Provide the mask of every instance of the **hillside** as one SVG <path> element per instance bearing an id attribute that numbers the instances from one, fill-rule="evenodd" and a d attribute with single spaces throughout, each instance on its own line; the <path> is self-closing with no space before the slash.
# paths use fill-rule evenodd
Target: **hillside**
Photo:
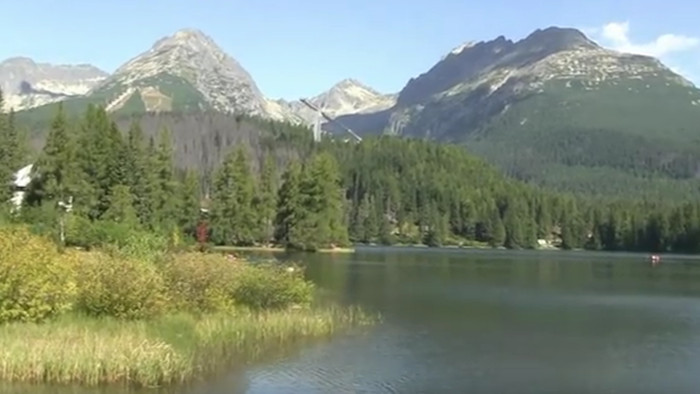
<path id="1" fill-rule="evenodd" d="M 605 174 L 614 174 L 645 188 L 651 185 L 643 180 L 650 177 L 683 180 L 693 183 L 700 166 L 700 140 L 698 132 L 700 121 L 700 90 L 653 58 L 616 52 L 602 48 L 574 29 L 550 28 L 536 31 L 523 40 L 513 42 L 502 37 L 492 41 L 464 45 L 450 53 L 427 72 L 409 81 L 399 94 L 396 105 L 389 109 L 372 113 L 342 116 L 338 119 L 361 134 L 383 133 L 462 144 L 519 177 L 549 186 L 587 192 L 613 191 Z M 588 180 L 585 188 L 572 181 L 571 177 Z"/>
<path id="2" fill-rule="evenodd" d="M 630 197 L 621 200 L 589 198 L 542 190 L 505 176 L 486 162 L 457 146 L 389 136 L 367 138 L 357 144 L 328 139 L 314 144 L 308 132 L 285 124 L 213 112 L 207 115 L 150 114 L 138 120 L 145 133 L 141 132 L 130 119 L 123 119 L 121 129 L 111 126 L 105 110 L 90 108 L 80 123 L 56 122 L 40 158 L 35 162 L 22 211 L 31 222 L 56 205 L 52 197 L 67 192 L 73 196 L 74 213 L 87 223 L 115 223 L 115 219 L 161 231 L 166 228 L 192 231 L 199 217 L 202 198 L 210 202 L 214 242 L 246 246 L 274 242 L 306 248 L 317 237 L 327 244 L 354 242 L 421 244 L 435 246 L 448 244 L 518 248 L 550 247 L 697 253 L 700 234 L 700 206 L 697 201 L 685 205 L 663 201 L 639 202 Z M 182 172 L 183 167 L 197 167 L 199 171 Z"/>

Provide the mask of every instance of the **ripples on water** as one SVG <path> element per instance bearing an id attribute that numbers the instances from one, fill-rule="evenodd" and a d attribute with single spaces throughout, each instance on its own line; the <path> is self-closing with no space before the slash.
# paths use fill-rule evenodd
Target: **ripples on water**
<path id="1" fill-rule="evenodd" d="M 282 357 L 186 388 L 168 389 L 167 394 L 272 393 L 677 393 L 700 393 L 700 265 L 693 259 L 668 260 L 653 268 L 644 256 L 573 253 L 529 253 L 378 249 L 353 255 L 333 256 L 324 255 L 306 256 L 308 277 L 317 283 L 325 297 L 344 304 L 359 304 L 384 316 L 381 324 L 334 338 L 331 342 L 312 344 Z M 83 394 L 89 391 L 65 391 L 58 394 Z"/>

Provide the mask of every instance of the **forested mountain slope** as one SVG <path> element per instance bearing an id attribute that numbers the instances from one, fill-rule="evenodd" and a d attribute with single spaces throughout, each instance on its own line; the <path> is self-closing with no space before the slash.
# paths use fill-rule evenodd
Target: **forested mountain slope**
<path id="1" fill-rule="evenodd" d="M 464 46 L 446 56 L 429 71 L 410 81 L 398 95 L 397 104 L 392 108 L 374 113 L 342 116 L 339 120 L 359 132 L 367 134 L 384 133 L 460 144 L 522 179 L 557 188 L 591 193 L 620 194 L 666 188 L 665 184 L 648 178 L 682 180 L 680 184 L 685 191 L 697 189 L 696 175 L 700 169 L 700 90 L 653 58 L 620 53 L 602 48 L 578 31 L 571 29 L 550 28 L 536 31 L 521 41 L 513 42 L 504 38 Z"/>
<path id="2" fill-rule="evenodd" d="M 57 202 L 72 199 L 71 226 L 97 226 L 95 233 L 79 234 L 96 238 L 116 236 L 114 226 L 145 227 L 152 231 L 192 236 L 197 223 L 202 219 L 200 208 L 203 200 L 210 209 L 211 239 L 218 244 L 249 245 L 274 243 L 303 249 L 345 244 L 350 242 L 472 245 L 528 249 L 543 244 L 592 249 L 689 252 L 700 252 L 700 204 L 626 199 L 599 199 L 555 193 L 507 177 L 487 163 L 457 146 L 391 136 L 371 137 L 357 143 L 328 139 L 316 144 L 310 141 L 308 133 L 278 124 L 259 123 L 261 134 L 253 133 L 257 121 L 240 119 L 238 139 L 213 145 L 223 153 L 210 171 L 187 171 L 178 156 L 189 151 L 190 141 L 175 150 L 173 134 L 164 124 L 173 118 L 143 119 L 161 127 L 155 138 L 145 135 L 137 122 L 128 122 L 128 130 L 120 130 L 103 109 L 90 107 L 77 122 L 68 120 L 61 112 L 55 117 L 45 145 L 34 166 L 24 205 L 13 217 L 49 231 L 56 226 Z M 17 163 L 19 144 L 10 117 L 0 119 L 0 139 L 13 147 L 0 163 L 0 175 L 8 177 L 6 157 Z M 202 118 L 192 124 L 203 124 Z"/>

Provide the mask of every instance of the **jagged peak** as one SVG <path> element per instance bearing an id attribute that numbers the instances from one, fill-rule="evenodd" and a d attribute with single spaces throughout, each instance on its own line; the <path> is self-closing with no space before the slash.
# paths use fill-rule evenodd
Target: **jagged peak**
<path id="1" fill-rule="evenodd" d="M 195 51 L 206 50 L 213 50 L 218 52 L 222 52 L 221 48 L 219 48 L 212 38 L 207 35 L 200 30 L 192 28 L 184 28 L 186 29 L 181 29 L 169 36 L 164 37 L 155 42 L 150 51 L 157 51 L 174 47 L 183 47 L 191 49 Z"/>
<path id="2" fill-rule="evenodd" d="M 450 54 L 455 54 L 455 55 L 460 53 L 466 49 L 470 48 L 476 45 L 478 43 L 474 41 L 469 41 L 465 42 L 454 48 L 450 51 Z"/>
<path id="3" fill-rule="evenodd" d="M 525 38 L 519 41 L 518 44 L 533 42 L 547 43 L 549 45 L 558 47 L 562 49 L 566 49 L 579 47 L 600 48 L 597 44 L 588 38 L 584 33 L 577 29 L 573 28 L 569 28 L 554 26 L 543 29 L 538 29 L 534 31 Z"/>
<path id="4" fill-rule="evenodd" d="M 40 62 L 37 62 L 31 58 L 24 56 L 17 56 L 15 57 L 8 58 L 0 62 L 0 66 L 21 67 L 28 69 L 32 69 L 51 68 L 56 69 L 77 70 L 81 69 L 82 70 L 87 71 L 99 76 L 106 76 L 109 74 L 101 69 L 93 65 L 85 63 L 73 64 L 56 64 Z"/>
<path id="5" fill-rule="evenodd" d="M 352 78 L 346 78 L 333 85 L 332 89 L 333 88 L 343 88 L 356 86 L 364 88 L 371 90 L 371 88 L 365 84 L 356 79 Z"/>
<path id="6" fill-rule="evenodd" d="M 361 89 L 370 93 L 377 95 L 381 95 L 383 94 L 364 83 L 354 78 L 345 78 L 332 86 L 326 93 L 337 91 L 346 92 L 353 89 Z"/>

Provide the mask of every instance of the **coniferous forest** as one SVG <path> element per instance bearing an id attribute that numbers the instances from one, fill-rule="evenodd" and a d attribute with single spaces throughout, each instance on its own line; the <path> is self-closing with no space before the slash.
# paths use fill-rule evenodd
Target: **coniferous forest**
<path id="1" fill-rule="evenodd" d="M 101 107 L 89 107 L 79 119 L 69 119 L 61 109 L 54 117 L 43 149 L 30 161 L 25 134 L 15 125 L 13 113 L 0 115 L 0 157 L 1 201 L 8 201 L 12 195 L 13 172 L 33 161 L 32 178 L 19 211 L 9 203 L 3 207 L 2 219 L 28 224 L 34 231 L 57 235 L 61 216 L 65 217 L 65 244 L 87 247 L 115 243 L 125 234 L 134 231 L 159 232 L 178 242 L 195 239 L 200 225 L 205 222 L 209 241 L 218 245 L 276 245 L 307 250 L 358 243 L 448 245 L 518 248 L 535 248 L 544 243 L 570 249 L 614 250 L 700 253 L 700 203 L 669 203 L 626 198 L 584 197 L 542 189 L 504 176 L 496 169 L 457 146 L 384 136 L 365 139 L 359 143 L 330 138 L 314 144 L 309 131 L 297 126 L 252 119 L 266 134 L 232 142 L 218 161 L 207 166 L 175 161 L 172 132 L 165 126 L 147 138 L 138 119 L 121 128 Z M 72 210 L 64 215 L 59 202 L 72 202 Z"/>

